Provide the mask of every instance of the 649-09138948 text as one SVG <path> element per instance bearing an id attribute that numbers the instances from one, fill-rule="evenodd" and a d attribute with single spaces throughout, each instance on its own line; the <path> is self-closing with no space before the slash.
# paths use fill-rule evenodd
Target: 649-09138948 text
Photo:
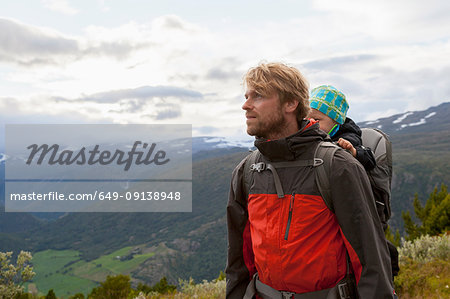
<path id="1" fill-rule="evenodd" d="M 124 192 L 96 191 L 93 193 L 71 193 L 66 196 L 66 194 L 59 192 L 38 193 L 34 192 L 28 193 L 10 193 L 10 201 L 31 201 L 35 200 L 40 201 L 92 201 L 98 200 L 103 201 L 114 201 L 118 200 L 137 201 L 179 201 L 182 197 L 182 193 L 178 191 L 163 191 L 159 192 L 149 191 L 139 191 L 130 192 L 132 191 Z"/>

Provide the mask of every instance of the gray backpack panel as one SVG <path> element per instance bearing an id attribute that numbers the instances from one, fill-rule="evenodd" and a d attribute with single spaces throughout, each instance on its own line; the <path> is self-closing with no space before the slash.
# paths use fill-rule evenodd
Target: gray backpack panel
<path id="1" fill-rule="evenodd" d="M 368 147 L 373 151 L 377 164 L 375 168 L 367 172 L 369 178 L 371 183 L 372 189 L 377 205 L 378 213 L 385 229 L 387 226 L 387 221 L 391 216 L 391 209 L 390 205 L 392 174 L 392 145 L 386 134 L 380 130 L 372 128 L 362 128 L 362 134 L 363 146 Z"/>

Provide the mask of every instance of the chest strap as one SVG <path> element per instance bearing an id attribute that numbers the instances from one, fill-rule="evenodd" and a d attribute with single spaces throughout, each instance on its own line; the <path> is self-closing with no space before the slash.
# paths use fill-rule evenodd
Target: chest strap
<path id="1" fill-rule="evenodd" d="M 280 179 L 276 170 L 278 168 L 302 167 L 307 167 L 309 166 L 316 167 L 323 164 L 323 160 L 318 158 L 313 159 L 315 160 L 298 160 L 294 161 L 272 162 L 268 163 L 264 162 L 252 163 L 249 170 L 254 171 L 261 172 L 265 170 L 270 170 L 273 175 L 278 198 L 284 198 L 284 193 Z"/>

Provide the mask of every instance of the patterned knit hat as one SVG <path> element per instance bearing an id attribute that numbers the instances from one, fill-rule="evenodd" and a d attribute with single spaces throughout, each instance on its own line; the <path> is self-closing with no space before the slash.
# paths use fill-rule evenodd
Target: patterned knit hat
<path id="1" fill-rule="evenodd" d="M 313 89 L 311 92 L 310 107 L 315 109 L 323 113 L 340 124 L 344 123 L 346 118 L 346 114 L 349 108 L 349 106 L 347 102 L 344 94 L 332 86 L 330 85 L 323 85 Z"/>

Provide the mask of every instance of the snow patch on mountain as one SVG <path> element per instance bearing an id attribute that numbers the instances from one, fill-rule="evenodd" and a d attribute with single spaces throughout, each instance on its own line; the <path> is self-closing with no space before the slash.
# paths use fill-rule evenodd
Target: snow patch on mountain
<path id="1" fill-rule="evenodd" d="M 238 147 L 249 148 L 253 147 L 254 140 L 253 139 L 243 140 L 234 140 L 223 137 L 201 137 L 201 141 L 205 143 L 211 144 L 213 148 L 227 148 Z M 196 140 L 194 139 L 194 144 Z"/>
<path id="2" fill-rule="evenodd" d="M 210 143 L 219 143 L 226 142 L 225 139 L 226 138 L 220 137 L 204 137 L 203 140 L 203 142 Z"/>
<path id="3" fill-rule="evenodd" d="M 431 117 L 437 114 L 435 113 L 437 112 L 432 112 L 430 113 L 424 117 L 426 119 Z"/>
<path id="4" fill-rule="evenodd" d="M 402 121 L 408 117 L 408 116 L 413 114 L 413 112 L 408 112 L 404 114 L 392 122 L 395 124 L 402 122 Z"/>
<path id="5" fill-rule="evenodd" d="M 196 137 L 192 138 L 192 152 L 195 153 L 199 151 L 217 149 L 237 148 L 236 147 L 249 149 L 254 147 L 253 142 L 254 144 L 254 139 L 250 137 L 247 139 L 235 139 L 223 137 L 209 136 L 203 137 Z"/>
<path id="6" fill-rule="evenodd" d="M 418 122 L 408 124 L 408 126 L 416 126 L 421 125 L 426 123 L 426 122 L 425 118 L 421 118 L 423 119 L 419 119 L 421 120 Z"/>
<path id="7" fill-rule="evenodd" d="M 374 124 L 379 123 L 379 120 L 375 120 L 373 121 L 369 121 L 364 124 L 366 125 L 370 125 Z"/>

